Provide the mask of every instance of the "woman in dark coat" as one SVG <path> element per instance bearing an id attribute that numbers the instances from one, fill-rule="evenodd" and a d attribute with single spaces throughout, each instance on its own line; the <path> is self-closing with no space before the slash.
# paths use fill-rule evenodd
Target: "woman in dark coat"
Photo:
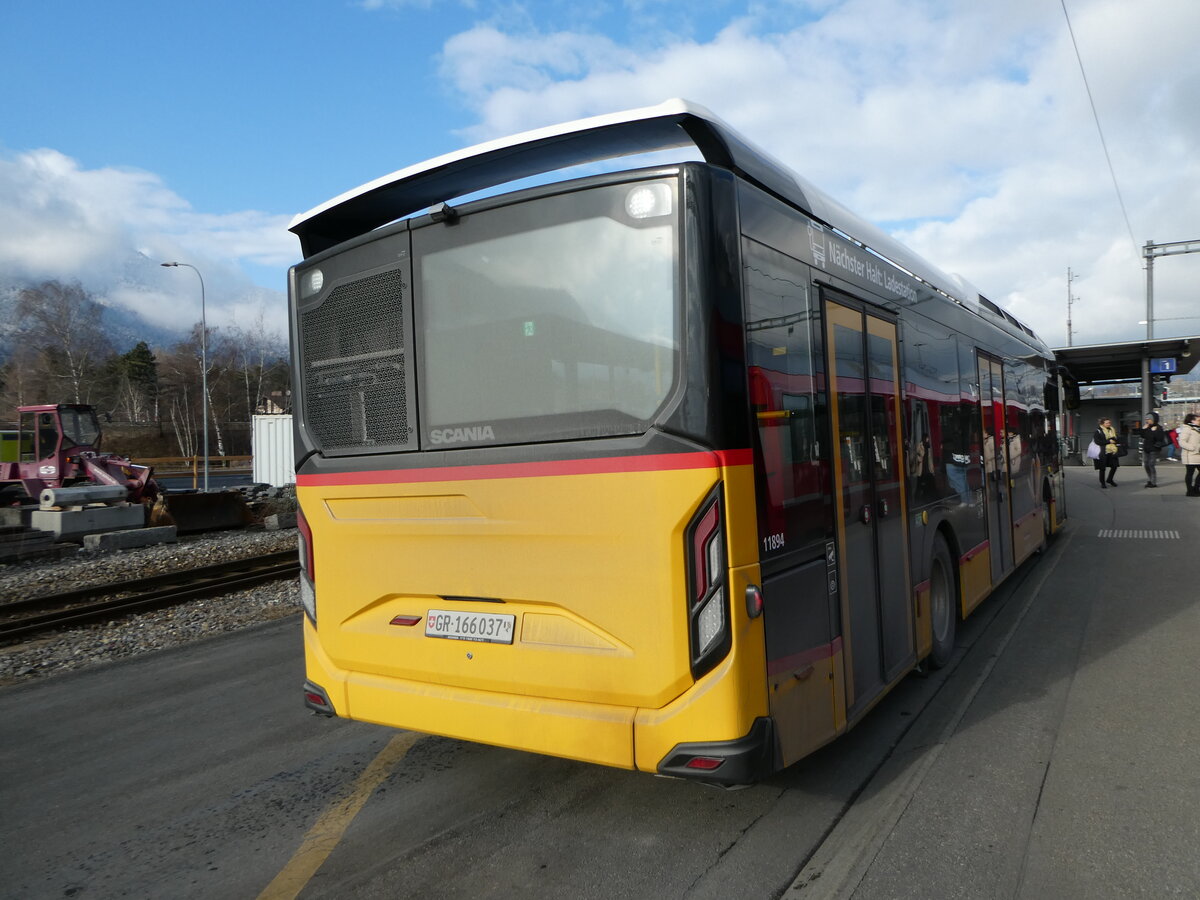
<path id="1" fill-rule="evenodd" d="M 1101 449 L 1100 457 L 1093 461 L 1098 474 L 1101 488 L 1105 489 L 1110 485 L 1115 487 L 1114 475 L 1119 466 L 1117 434 L 1109 418 L 1101 418 L 1092 439 Z"/>

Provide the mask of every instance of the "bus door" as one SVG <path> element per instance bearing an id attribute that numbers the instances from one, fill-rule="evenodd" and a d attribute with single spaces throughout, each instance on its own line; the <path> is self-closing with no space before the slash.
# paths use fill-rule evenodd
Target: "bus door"
<path id="1" fill-rule="evenodd" d="M 836 527 L 840 549 L 841 604 L 847 714 L 851 719 L 915 661 L 914 631 L 909 593 L 908 554 L 901 446 L 901 422 L 896 325 L 894 321 L 827 299 L 826 312 L 832 433 L 838 450 L 833 454 Z"/>
<path id="2" fill-rule="evenodd" d="M 1000 362 L 980 354 L 978 364 L 981 416 L 983 427 L 982 453 L 984 470 L 986 516 L 992 583 L 997 584 L 1013 566 L 1013 547 L 1009 464 L 1007 450 L 1007 438 L 1003 368 Z"/>

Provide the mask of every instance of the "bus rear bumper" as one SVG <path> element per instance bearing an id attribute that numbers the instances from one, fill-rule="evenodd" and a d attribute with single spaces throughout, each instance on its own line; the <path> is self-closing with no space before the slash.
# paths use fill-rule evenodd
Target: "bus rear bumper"
<path id="1" fill-rule="evenodd" d="M 744 697 L 761 694 L 761 667 L 735 666 L 732 655 L 671 704 L 656 710 L 504 693 L 416 681 L 340 669 L 324 651 L 308 619 L 304 620 L 307 684 L 321 687 L 324 702 L 311 706 L 318 712 L 332 711 L 345 718 L 604 765 L 730 785 L 745 784 L 768 776 L 778 769 L 774 726 L 762 704 L 746 703 Z M 718 739 L 689 742 L 686 737 L 710 735 Z M 699 756 L 711 761 L 708 769 L 697 768 Z"/>
<path id="2" fill-rule="evenodd" d="M 633 735 L 635 708 L 524 696 L 413 681 L 339 669 L 320 647 L 307 620 L 304 625 L 308 685 L 320 685 L 338 715 L 355 720 L 628 769 L 634 768 Z"/>
<path id="3" fill-rule="evenodd" d="M 776 771 L 774 724 L 770 717 L 761 717 L 755 720 L 749 732 L 743 737 L 729 741 L 683 743 L 676 745 L 658 765 L 657 771 L 659 775 L 685 778 L 725 785 L 748 785 L 767 777 Z"/>

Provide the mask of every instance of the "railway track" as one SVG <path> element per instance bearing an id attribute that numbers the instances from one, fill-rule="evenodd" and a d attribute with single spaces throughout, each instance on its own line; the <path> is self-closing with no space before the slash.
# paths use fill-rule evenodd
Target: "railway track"
<path id="1" fill-rule="evenodd" d="M 295 550 L 287 550 L 254 557 L 139 579 L 100 585 L 0 604 L 0 641 L 27 638 L 36 634 L 64 627 L 107 621 L 130 614 L 242 589 L 262 582 L 296 576 L 300 570 Z"/>

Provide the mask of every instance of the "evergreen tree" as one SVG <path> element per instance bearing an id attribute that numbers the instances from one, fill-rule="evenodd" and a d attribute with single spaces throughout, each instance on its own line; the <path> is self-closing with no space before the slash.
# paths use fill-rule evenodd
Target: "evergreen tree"
<path id="1" fill-rule="evenodd" d="M 158 374 L 156 357 L 144 341 L 139 341 L 132 349 L 118 358 L 118 370 L 120 381 L 120 404 L 131 422 L 155 421 L 158 417 Z"/>

